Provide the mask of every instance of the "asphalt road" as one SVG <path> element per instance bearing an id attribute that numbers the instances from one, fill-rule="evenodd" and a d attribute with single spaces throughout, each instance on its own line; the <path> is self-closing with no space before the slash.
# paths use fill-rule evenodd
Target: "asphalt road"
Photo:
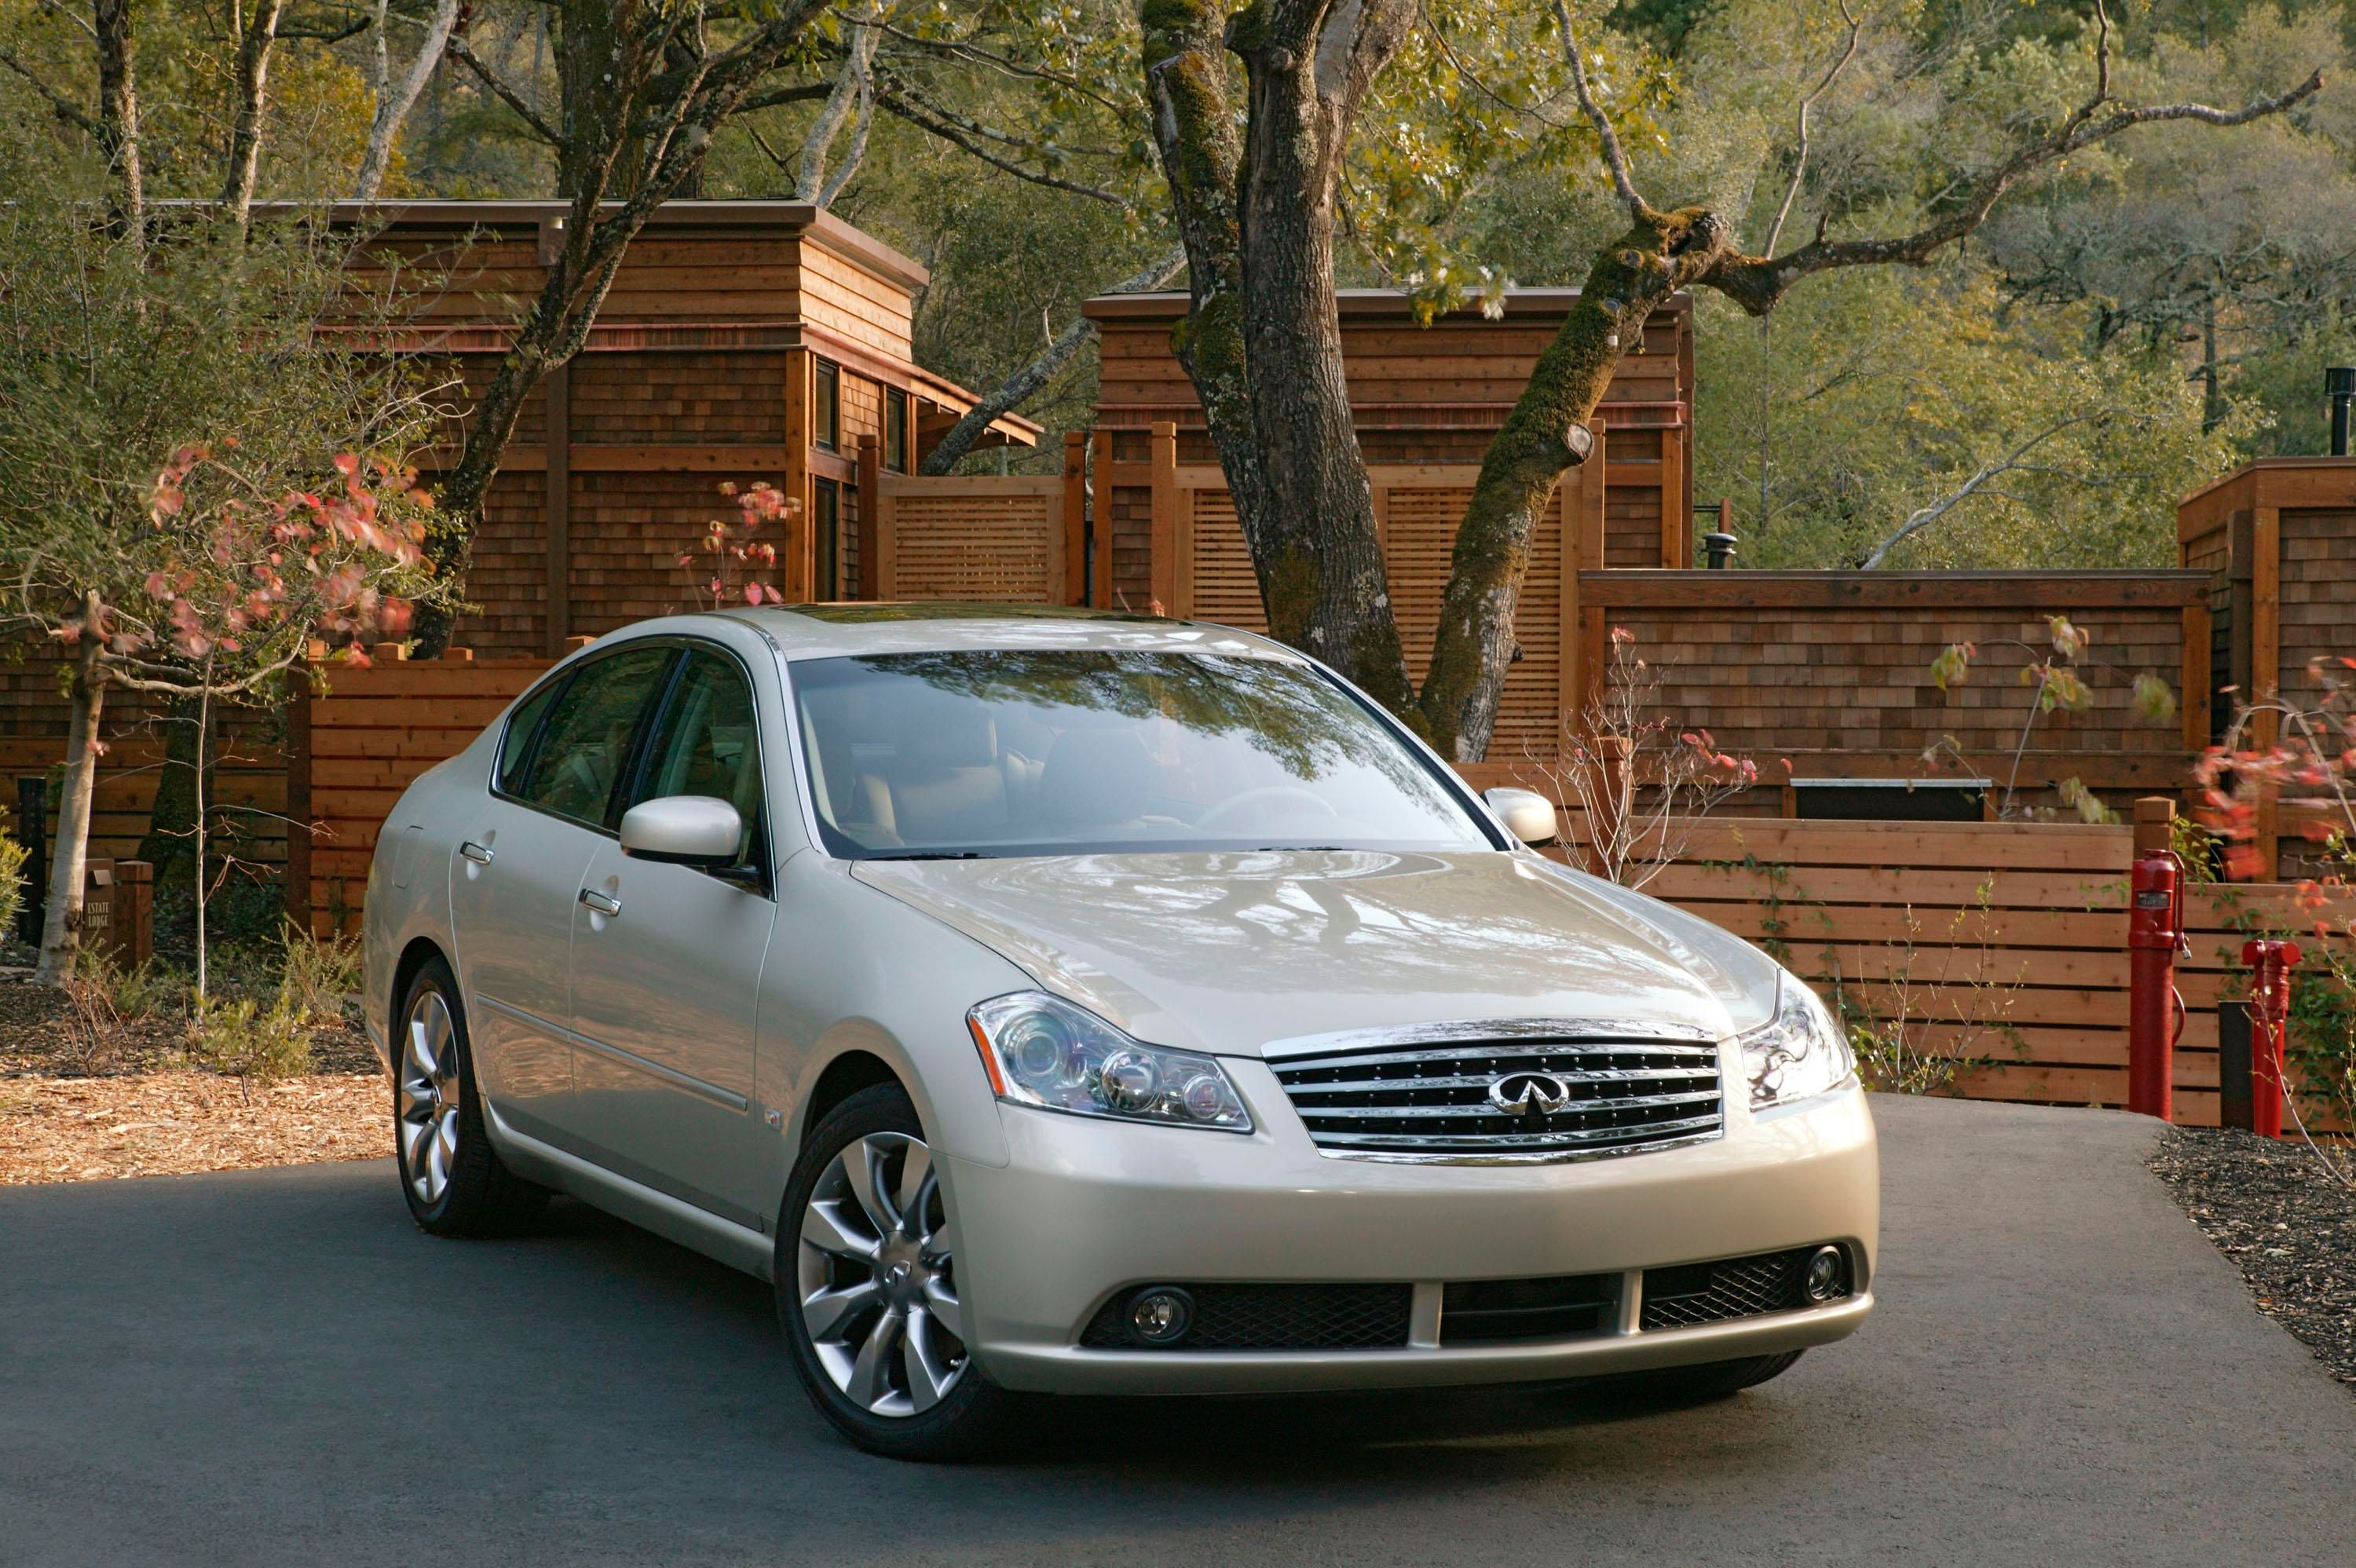
<path id="1" fill-rule="evenodd" d="M 830 1563 L 2196 1563 L 2347 1562 L 2356 1478 L 2356 1402 L 2246 1299 L 2241 1282 L 2140 1167 L 2152 1126 L 2122 1115 L 1884 1101 L 1886 1227 L 1879 1314 L 1860 1335 L 1727 1404 L 1673 1413 L 1542 1392 L 1364 1397 L 1301 1403 L 1103 1402 L 1052 1412 L 1002 1463 L 929 1469 L 864 1457 L 824 1429 L 792 1382 L 760 1285 L 569 1204 L 539 1238 L 495 1244 L 434 1242 L 410 1225 L 387 1162 L 0 1191 L 0 1563 L 336 1564 Z"/>

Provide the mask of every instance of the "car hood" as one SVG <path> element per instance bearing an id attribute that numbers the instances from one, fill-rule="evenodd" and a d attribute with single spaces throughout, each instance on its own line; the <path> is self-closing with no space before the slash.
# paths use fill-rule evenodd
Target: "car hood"
<path id="1" fill-rule="evenodd" d="M 1678 1024 L 1726 1038 L 1772 1015 L 1778 969 L 1758 950 L 1686 913 L 1525 853 L 1432 854 L 1335 850 L 857 862 L 855 877 L 980 942 L 1028 973 L 1043 988 L 1077 1002 L 1143 1040 L 1225 1054 L 1260 1054 L 1270 1043 L 1344 1030 L 1493 1020 L 1565 1019 Z"/>

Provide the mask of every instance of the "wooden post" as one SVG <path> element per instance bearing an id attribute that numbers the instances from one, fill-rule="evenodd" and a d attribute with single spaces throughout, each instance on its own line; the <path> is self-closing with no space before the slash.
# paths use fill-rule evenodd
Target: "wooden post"
<path id="1" fill-rule="evenodd" d="M 312 741 L 311 730 L 312 673 L 306 663 L 298 663 L 294 669 L 287 711 L 286 787 L 286 838 L 284 894 L 286 917 L 301 931 L 315 934 L 311 884 L 314 824 L 310 807 Z"/>
<path id="2" fill-rule="evenodd" d="M 2182 611 L 2181 721 L 2181 743 L 2186 752 L 2196 756 L 2207 748 L 2212 731 L 2212 709 L 2214 684 L 2211 669 L 2212 615 L 2206 603 L 2187 607 Z"/>
<path id="3" fill-rule="evenodd" d="M 1660 552 L 1658 564 L 1665 568 L 1678 568 L 1686 564 L 1691 534 L 1692 510 L 1687 479 L 1684 473 L 1685 439 L 1688 432 L 1682 428 L 1660 432 L 1661 452 Z"/>
<path id="4" fill-rule="evenodd" d="M 874 597 L 886 602 L 897 599 L 900 592 L 897 581 L 898 496 L 890 486 L 894 481 L 879 480 L 874 509 Z"/>
<path id="5" fill-rule="evenodd" d="M 1170 614 L 1179 596 L 1178 583 L 1181 568 L 1177 548 L 1177 484 L 1174 421 L 1152 421 L 1150 428 L 1151 588 L 1158 613 Z"/>
<path id="6" fill-rule="evenodd" d="M 1055 602 L 1068 605 L 1085 603 L 1088 587 L 1087 572 L 1087 433 L 1071 430 L 1065 436 L 1062 502 L 1062 523 L 1064 545 L 1063 578 Z"/>
<path id="7" fill-rule="evenodd" d="M 856 598 L 871 602 L 880 598 L 878 513 L 882 505 L 883 485 L 881 442 L 874 432 L 865 432 L 858 437 L 857 549 L 859 557 Z M 885 396 L 898 397 L 899 393 L 886 387 Z"/>
<path id="8" fill-rule="evenodd" d="M 2278 507 L 2261 506 L 2254 509 L 2252 557 L 2251 688 L 2244 700 L 2267 701 L 2278 696 L 2280 682 L 2281 542 Z M 2262 877 L 2271 881 L 2279 875 L 2279 811 L 2274 790 L 2263 790 L 2257 807 L 2254 839 Z M 2254 716 L 2251 741 L 2259 751 L 2270 750 L 2278 741 L 2279 715 L 2263 710 Z"/>
<path id="9" fill-rule="evenodd" d="M 1114 538 L 1112 510 L 1113 436 L 1111 431 L 1098 427 L 1092 440 L 1093 473 L 1090 496 L 1090 521 L 1093 554 L 1090 568 L 1087 603 L 1094 608 L 1106 609 L 1113 605 Z"/>
<path id="10" fill-rule="evenodd" d="M 809 603 L 813 599 L 816 579 L 816 534 L 814 525 L 814 490 L 809 459 L 813 439 L 815 355 L 804 347 L 787 350 L 785 375 L 785 441 L 783 494 L 791 514 L 786 524 L 787 547 L 781 556 L 780 587 L 788 603 Z"/>
<path id="11" fill-rule="evenodd" d="M 1575 613 L 1578 635 L 1575 643 L 1566 644 L 1562 657 L 1571 675 L 1569 710 L 1581 716 L 1601 695 L 1606 670 L 1607 632 L 1604 605 L 1587 603 L 1577 572 L 1603 569 L 1607 452 L 1604 423 L 1600 416 L 1591 421 L 1592 447 L 1580 473 L 1579 517 L 1566 519 L 1567 526 L 1576 523 L 1565 539 L 1566 558 L 1576 556 L 1577 565 L 1567 583 L 1564 612 L 1567 621 Z"/>
<path id="12" fill-rule="evenodd" d="M 569 405 L 570 362 L 549 372 L 543 379 L 545 432 L 544 506 L 546 514 L 545 645 L 552 655 L 561 650 L 571 633 L 570 542 L 570 476 L 571 456 Z"/>

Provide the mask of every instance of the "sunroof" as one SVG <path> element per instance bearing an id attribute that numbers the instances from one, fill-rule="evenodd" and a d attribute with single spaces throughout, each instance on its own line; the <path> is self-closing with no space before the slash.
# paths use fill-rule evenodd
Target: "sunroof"
<path id="1" fill-rule="evenodd" d="M 836 625 L 920 621 L 1027 619 L 1048 618 L 1142 624 L 1166 624 L 1165 618 L 1119 611 L 1062 606 L 980 603 L 833 603 L 783 606 L 787 612 Z"/>

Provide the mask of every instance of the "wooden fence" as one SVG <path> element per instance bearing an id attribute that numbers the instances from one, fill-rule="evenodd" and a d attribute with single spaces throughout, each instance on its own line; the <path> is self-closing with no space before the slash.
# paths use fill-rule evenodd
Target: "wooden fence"
<path id="1" fill-rule="evenodd" d="M 1077 603 L 1081 592 L 1069 557 L 1065 515 L 1066 480 L 1056 476 L 994 475 L 909 476 L 863 464 L 862 494 L 876 497 L 872 511 L 859 519 L 860 598 L 887 601 L 949 600 L 1051 604 Z"/>

